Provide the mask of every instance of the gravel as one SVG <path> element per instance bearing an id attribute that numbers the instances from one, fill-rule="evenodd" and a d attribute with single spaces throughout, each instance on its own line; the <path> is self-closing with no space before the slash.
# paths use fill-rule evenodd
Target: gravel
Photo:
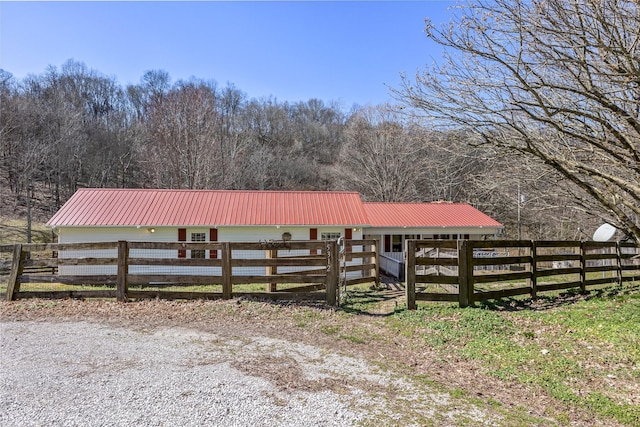
<path id="1" fill-rule="evenodd" d="M 347 398 L 332 392 L 279 391 L 269 380 L 248 375 L 233 367 L 233 362 L 243 357 L 250 347 L 259 346 L 281 351 L 291 350 L 306 357 L 307 348 L 288 348 L 273 340 L 263 343 L 258 340 L 248 343 L 230 341 L 221 342 L 213 335 L 185 330 L 163 330 L 148 334 L 83 322 L 77 323 L 25 323 L 2 323 L 2 365 L 0 370 L 3 410 L 0 424 L 32 426 L 51 425 L 127 425 L 181 426 L 200 425 L 319 425 L 328 426 L 355 423 L 365 415 L 350 410 Z"/>
<path id="2" fill-rule="evenodd" d="M 184 328 L 169 327 L 138 331 L 91 322 L 0 321 L 1 338 L 0 345 L 0 425 L 7 426 L 202 426 L 332 426 L 371 425 L 382 419 L 386 425 L 402 419 L 402 409 L 407 403 L 420 412 L 421 419 L 437 417 L 440 425 L 454 424 L 461 412 L 481 423 L 491 423 L 481 411 L 473 407 L 450 407 L 450 396 L 442 393 L 425 393 L 404 379 L 395 377 L 366 361 L 330 352 L 314 346 L 266 337 L 222 337 L 212 333 Z M 383 397 L 393 395 L 401 404 L 377 404 Z M 404 420 L 403 425 L 421 423 Z"/>

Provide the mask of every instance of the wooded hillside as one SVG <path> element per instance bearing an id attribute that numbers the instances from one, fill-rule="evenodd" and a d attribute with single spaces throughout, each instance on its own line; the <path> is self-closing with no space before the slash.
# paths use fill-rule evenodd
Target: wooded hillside
<path id="1" fill-rule="evenodd" d="M 471 133 L 462 128 L 443 132 L 432 129 L 404 114 L 402 109 L 387 105 L 356 107 L 347 112 L 341 106 L 314 99 L 296 103 L 279 102 L 276 98 L 256 99 L 230 84 L 223 86 L 209 80 L 174 81 L 162 70 L 148 71 L 136 85 L 122 86 L 116 80 L 71 59 L 59 68 L 52 66 L 40 74 L 16 80 L 8 71 L 0 70 L 1 122 L 0 180 L 3 200 L 2 217 L 25 218 L 28 200 L 32 200 L 34 218 L 45 221 L 80 187 L 110 187 L 285 190 L 350 190 L 360 192 L 367 201 L 435 201 L 469 202 L 506 225 L 507 237 L 577 239 L 588 237 L 601 222 L 599 213 L 573 209 L 571 195 L 565 192 L 562 177 L 541 165 L 507 156 L 485 147 L 478 148 Z"/>

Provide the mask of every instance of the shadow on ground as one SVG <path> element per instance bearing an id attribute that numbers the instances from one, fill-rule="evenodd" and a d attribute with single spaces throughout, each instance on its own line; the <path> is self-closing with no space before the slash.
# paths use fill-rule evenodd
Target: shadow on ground
<path id="1" fill-rule="evenodd" d="M 552 309 L 595 298 L 606 297 L 608 298 L 633 293 L 637 293 L 640 289 L 640 284 L 627 284 L 623 286 L 612 286 L 604 288 L 590 290 L 586 293 L 582 293 L 578 290 L 571 290 L 554 295 L 544 295 L 533 298 L 505 298 L 497 300 L 489 300 L 476 303 L 476 307 L 498 311 L 519 311 L 523 310 L 542 311 Z"/>
<path id="2" fill-rule="evenodd" d="M 341 289 L 341 299 L 340 308 L 346 312 L 351 313 L 379 317 L 384 317 L 393 315 L 399 310 L 404 309 L 406 304 L 404 285 L 395 279 L 387 276 L 381 276 L 380 285 L 378 286 L 373 285 L 367 289 Z"/>

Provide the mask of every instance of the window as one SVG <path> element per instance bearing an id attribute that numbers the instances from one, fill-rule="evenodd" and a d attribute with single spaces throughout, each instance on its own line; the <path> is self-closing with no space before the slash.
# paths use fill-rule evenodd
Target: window
<path id="1" fill-rule="evenodd" d="M 402 244 L 402 235 L 392 235 L 392 252 L 401 252 L 403 251 Z"/>
<path id="2" fill-rule="evenodd" d="M 337 240 L 341 237 L 341 233 L 339 232 L 322 232 L 321 235 L 321 240 Z"/>
<path id="3" fill-rule="evenodd" d="M 202 233 L 198 232 L 199 233 L 191 233 L 191 242 L 206 242 L 206 233 Z M 191 250 L 191 258 L 205 259 L 205 250 Z"/>

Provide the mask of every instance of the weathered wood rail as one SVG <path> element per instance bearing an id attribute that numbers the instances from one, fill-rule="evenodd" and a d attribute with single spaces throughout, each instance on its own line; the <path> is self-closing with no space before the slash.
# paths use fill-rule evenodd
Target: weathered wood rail
<path id="1" fill-rule="evenodd" d="M 11 254 L 11 260 L 0 262 L 0 273 L 8 273 L 7 288 L 4 297 L 8 300 L 37 297 L 46 298 L 115 298 L 119 301 L 143 298 L 194 299 L 231 298 L 235 296 L 251 296 L 276 299 L 324 299 L 328 304 L 336 305 L 341 282 L 348 286 L 360 283 L 379 282 L 378 252 L 375 240 L 347 240 L 342 253 L 336 241 L 286 241 L 195 243 L 173 242 L 133 242 L 129 241 L 86 243 L 21 244 L 0 246 L 0 254 Z M 110 288 L 105 290 L 23 291 L 20 286 L 29 283 L 56 283 L 75 286 L 97 286 Z M 215 291 L 166 290 L 167 287 L 182 287 L 195 285 L 218 285 Z M 265 284 L 265 291 L 237 291 L 234 286 L 244 284 Z M 192 257 L 178 257 L 179 252 L 200 255 Z M 350 262 L 342 263 L 347 251 Z"/>
<path id="2" fill-rule="evenodd" d="M 458 302 L 461 307 L 469 306 L 475 302 L 527 294 L 534 298 L 541 292 L 577 288 L 582 292 L 599 285 L 640 280 L 640 247 L 631 243 L 616 242 L 564 241 L 479 241 L 461 240 L 457 241 L 409 240 L 406 249 L 406 299 L 408 309 L 416 309 L 416 301 L 443 301 Z M 455 274 L 440 274 L 438 267 L 444 267 Z M 446 256 L 432 256 L 435 252 Z"/>

